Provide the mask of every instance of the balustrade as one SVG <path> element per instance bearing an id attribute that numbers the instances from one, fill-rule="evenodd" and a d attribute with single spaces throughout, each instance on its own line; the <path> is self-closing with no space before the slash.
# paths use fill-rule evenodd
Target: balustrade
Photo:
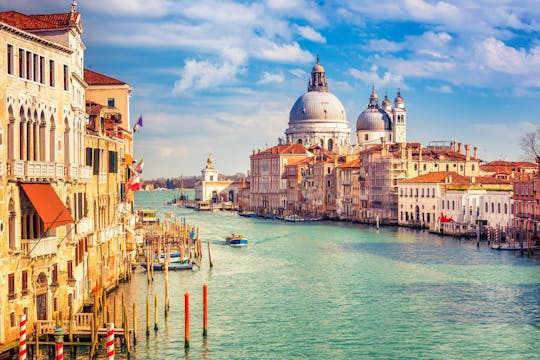
<path id="1" fill-rule="evenodd" d="M 52 237 L 46 237 L 39 239 L 22 239 L 22 249 L 24 254 L 32 258 L 41 256 L 52 255 L 57 253 L 57 237 L 56 236 Z"/>

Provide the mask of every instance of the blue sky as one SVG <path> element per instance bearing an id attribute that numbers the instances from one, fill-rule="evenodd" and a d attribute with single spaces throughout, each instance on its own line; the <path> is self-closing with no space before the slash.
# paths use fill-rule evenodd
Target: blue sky
<path id="1" fill-rule="evenodd" d="M 131 100 L 131 119 L 133 123 L 141 113 L 145 125 L 135 137 L 135 157 L 145 159 L 143 179 L 198 175 L 210 153 L 222 174 L 247 173 L 251 151 L 275 145 L 288 126 L 288 113 L 296 99 L 306 91 L 309 74 L 318 54 L 326 70 L 330 89 L 344 104 L 353 135 L 358 115 L 367 107 L 371 86 L 375 85 L 380 98 L 387 92 L 392 101 L 400 88 L 408 111 L 408 140 L 424 143 L 437 140 L 452 140 L 477 146 L 479 157 L 486 161 L 498 159 L 521 160 L 520 137 L 540 126 L 540 118 L 536 110 L 540 92 L 540 0 L 476 0 L 434 1 L 430 0 L 328 1 L 289 0 L 246 1 L 120 0 L 79 0 L 76 5 L 82 16 L 86 48 L 85 66 L 128 83 L 135 89 Z M 29 14 L 69 11 L 71 0 L 1 0 L 0 10 L 15 10 Z"/>

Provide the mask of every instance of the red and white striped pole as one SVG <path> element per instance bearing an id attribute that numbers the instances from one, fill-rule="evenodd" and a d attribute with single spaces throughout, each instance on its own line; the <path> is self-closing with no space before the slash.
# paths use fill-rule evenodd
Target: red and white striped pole
<path id="1" fill-rule="evenodd" d="M 62 326 L 58 326 L 55 330 L 55 336 L 56 356 L 56 360 L 63 360 L 63 340 L 64 334 Z"/>
<path id="2" fill-rule="evenodd" d="M 107 360 L 114 360 L 114 323 L 107 323 L 107 333 L 106 342 Z"/>
<path id="3" fill-rule="evenodd" d="M 26 360 L 27 358 L 26 345 L 26 316 L 27 315 L 23 314 L 20 317 L 20 328 L 19 349 L 19 360 Z"/>

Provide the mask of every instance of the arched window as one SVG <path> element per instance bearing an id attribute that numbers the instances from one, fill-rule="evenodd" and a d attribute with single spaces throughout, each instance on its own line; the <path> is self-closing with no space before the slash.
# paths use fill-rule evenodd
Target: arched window
<path id="1" fill-rule="evenodd" d="M 333 141 L 332 139 L 328 139 L 328 150 L 332 151 L 333 149 Z"/>
<path id="2" fill-rule="evenodd" d="M 300 144 L 302 144 L 302 139 L 298 139 L 297 143 Z"/>

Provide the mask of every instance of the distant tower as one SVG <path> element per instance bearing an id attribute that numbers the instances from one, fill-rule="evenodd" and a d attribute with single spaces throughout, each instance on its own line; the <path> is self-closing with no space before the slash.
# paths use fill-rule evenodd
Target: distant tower
<path id="1" fill-rule="evenodd" d="M 213 167 L 212 162 L 213 164 L 213 160 L 210 155 L 207 159 L 207 164 L 205 168 L 201 170 L 203 182 L 211 182 L 218 181 L 218 179 L 219 171 Z"/>
<path id="2" fill-rule="evenodd" d="M 404 102 L 399 89 L 397 95 L 394 101 L 394 108 L 392 112 L 393 129 L 394 135 L 393 133 L 394 143 L 406 143 L 406 128 L 407 124 L 406 119 L 406 110 Z"/>

